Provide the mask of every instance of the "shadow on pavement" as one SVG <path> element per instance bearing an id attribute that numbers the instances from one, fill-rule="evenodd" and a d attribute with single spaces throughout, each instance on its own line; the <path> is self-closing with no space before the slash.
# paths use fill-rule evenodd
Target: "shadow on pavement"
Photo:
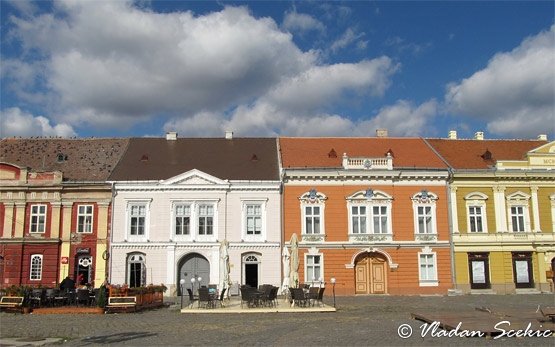
<path id="1" fill-rule="evenodd" d="M 89 343 L 100 344 L 111 344 L 123 342 L 153 336 L 157 336 L 157 333 L 135 332 L 123 332 L 109 335 L 101 336 L 85 337 L 82 341 L 85 345 Z"/>

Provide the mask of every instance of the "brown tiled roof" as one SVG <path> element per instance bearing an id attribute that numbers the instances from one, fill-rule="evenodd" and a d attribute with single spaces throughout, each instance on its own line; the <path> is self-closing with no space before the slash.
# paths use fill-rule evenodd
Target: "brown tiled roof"
<path id="1" fill-rule="evenodd" d="M 498 160 L 524 160 L 527 152 L 548 143 L 546 141 L 532 140 L 472 140 L 468 139 L 462 140 L 440 139 L 427 139 L 426 141 L 445 159 L 452 168 L 461 170 L 482 169 L 492 168 Z"/>
<path id="2" fill-rule="evenodd" d="M 446 165 L 429 147 L 422 139 L 418 138 L 296 138 L 282 137 L 279 139 L 282 158 L 282 164 L 284 168 L 333 168 L 342 167 L 342 156 L 344 152 L 350 157 L 365 157 L 374 158 L 385 157 L 387 152 L 391 150 L 393 154 L 393 168 L 422 168 L 447 169 Z"/>
<path id="3" fill-rule="evenodd" d="M 219 138 L 179 138 L 175 140 L 167 140 L 163 138 L 131 138 L 128 149 L 109 179 L 112 181 L 153 180 L 168 179 L 193 169 L 199 170 L 221 179 L 242 180 L 279 180 L 279 172 L 276 139 L 272 138 L 235 138 L 231 139 Z"/>
<path id="4" fill-rule="evenodd" d="M 47 138 L 31 139 L 8 138 L 0 140 L 0 161 L 23 167 L 28 167 L 32 170 L 40 172 L 49 171 L 63 171 L 63 181 L 106 181 L 127 147 L 128 139 L 55 139 Z M 63 155 L 64 161 L 58 161 L 58 154 Z"/>

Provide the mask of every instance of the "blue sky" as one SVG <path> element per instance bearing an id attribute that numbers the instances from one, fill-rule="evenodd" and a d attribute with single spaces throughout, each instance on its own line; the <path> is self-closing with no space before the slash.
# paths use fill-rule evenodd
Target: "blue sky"
<path id="1" fill-rule="evenodd" d="M 540 133 L 555 137 L 555 6 L 553 1 L 384 2 L 380 1 L 313 2 L 257 1 L 250 2 L 152 1 L 1 1 L 1 81 L 0 136 L 62 136 L 66 137 L 161 136 L 167 131 L 177 131 L 180 136 L 223 136 L 225 130 L 233 130 L 237 136 L 374 136 L 377 128 L 387 128 L 390 136 L 446 137 L 449 130 L 457 130 L 460 138 L 471 138 L 476 131 L 484 131 L 487 138 L 536 138 Z"/>

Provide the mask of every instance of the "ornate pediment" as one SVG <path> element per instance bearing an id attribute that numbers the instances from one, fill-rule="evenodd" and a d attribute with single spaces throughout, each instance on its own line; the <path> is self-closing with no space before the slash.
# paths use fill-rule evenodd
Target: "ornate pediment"
<path id="1" fill-rule="evenodd" d="M 189 171 L 160 182 L 163 185 L 214 185 L 227 184 L 228 182 L 226 181 L 196 169 L 194 169 Z"/>

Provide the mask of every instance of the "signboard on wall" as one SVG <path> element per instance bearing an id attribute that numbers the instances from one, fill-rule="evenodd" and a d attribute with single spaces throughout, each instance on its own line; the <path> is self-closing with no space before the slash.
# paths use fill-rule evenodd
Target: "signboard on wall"
<path id="1" fill-rule="evenodd" d="M 68 264 L 69 260 L 69 258 L 65 256 L 64 256 L 62 257 L 61 258 L 61 264 Z"/>

